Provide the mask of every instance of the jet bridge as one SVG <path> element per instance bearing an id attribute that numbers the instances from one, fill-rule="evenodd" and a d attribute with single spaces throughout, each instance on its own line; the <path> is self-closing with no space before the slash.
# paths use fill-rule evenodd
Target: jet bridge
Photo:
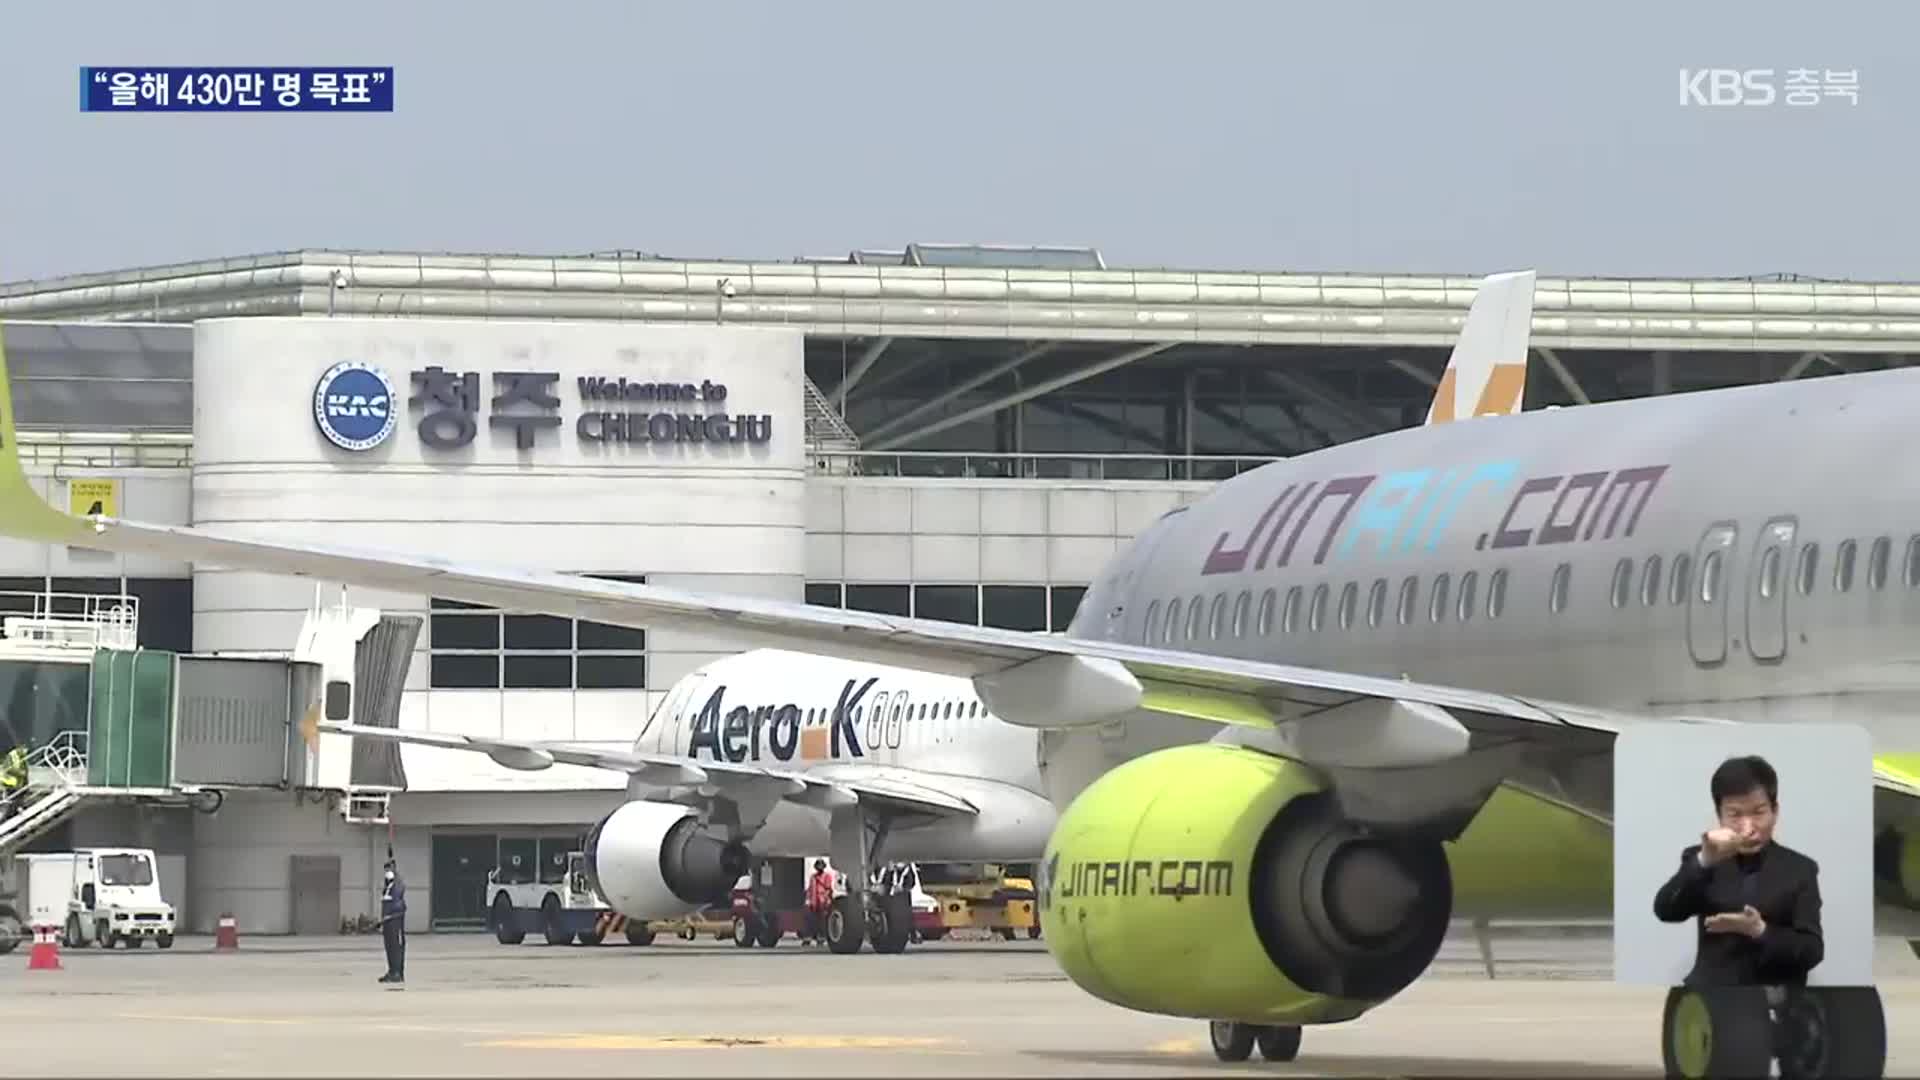
<path id="1" fill-rule="evenodd" d="M 0 797 L 0 858 L 58 827 L 90 803 L 127 801 L 189 806 L 213 814 L 231 789 L 311 790 L 333 795 L 335 809 L 350 823 L 384 824 L 390 795 L 406 786 L 397 743 L 355 746 L 352 738 L 318 732 L 320 718 L 380 727 L 396 727 L 406 675 L 423 622 L 422 617 L 316 603 L 291 651 L 189 654 L 138 648 L 131 609 L 114 614 L 117 622 L 38 613 L 31 619 L 7 618 L 0 642 L 0 695 L 6 695 L 15 740 L 32 744 L 28 786 Z"/>

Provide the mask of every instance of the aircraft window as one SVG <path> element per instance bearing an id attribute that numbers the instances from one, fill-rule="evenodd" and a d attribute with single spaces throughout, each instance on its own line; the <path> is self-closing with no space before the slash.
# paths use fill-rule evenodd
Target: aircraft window
<path id="1" fill-rule="evenodd" d="M 1908 588 L 1920 587 L 1920 535 L 1916 535 L 1909 538 L 1906 548 L 1904 575 L 1904 581 Z"/>
<path id="2" fill-rule="evenodd" d="M 1691 572 L 1691 555 L 1683 552 L 1674 558 L 1672 573 L 1669 582 L 1669 601 L 1673 606 L 1684 603 L 1689 591 Z"/>
<path id="3" fill-rule="evenodd" d="M 1217 593 L 1214 598 L 1211 607 L 1208 629 L 1208 636 L 1212 639 L 1219 639 L 1223 634 L 1226 612 L 1226 597 L 1224 593 Z"/>
<path id="4" fill-rule="evenodd" d="M 1357 605 L 1357 587 L 1355 583 L 1349 582 L 1344 586 L 1341 596 L 1339 607 L 1339 623 L 1342 629 L 1348 629 L 1352 626 Z"/>
<path id="5" fill-rule="evenodd" d="M 1890 540 L 1886 537 L 1880 537 L 1875 540 L 1870 550 L 1868 572 L 1868 586 L 1875 591 L 1883 589 L 1886 583 L 1890 556 Z"/>
<path id="6" fill-rule="evenodd" d="M 1506 595 L 1508 572 L 1503 568 L 1494 571 L 1490 578 L 1488 598 L 1488 618 L 1497 618 L 1503 613 Z"/>
<path id="7" fill-rule="evenodd" d="M 1188 641 L 1195 641 L 1200 639 L 1203 626 L 1204 610 L 1203 606 L 1204 597 L 1196 595 L 1189 602 L 1186 636 Z"/>
<path id="8" fill-rule="evenodd" d="M 1712 605 L 1716 601 L 1721 563 L 1721 552 L 1716 550 L 1709 553 L 1703 561 L 1700 582 L 1700 599 L 1706 604 Z"/>
<path id="9" fill-rule="evenodd" d="M 1276 596 L 1274 589 L 1268 588 L 1263 591 L 1256 613 L 1256 632 L 1263 637 L 1271 634 L 1274 625 L 1273 619 Z"/>
<path id="10" fill-rule="evenodd" d="M 1160 606 L 1160 601 L 1156 599 L 1149 604 L 1144 623 L 1142 641 L 1149 642 L 1155 635 Z"/>
<path id="11" fill-rule="evenodd" d="M 1624 609 L 1630 597 L 1633 564 L 1631 559 L 1623 558 L 1616 563 L 1610 590 L 1610 597 L 1613 608 Z"/>
<path id="12" fill-rule="evenodd" d="M 1840 544 L 1836 555 L 1834 585 L 1836 591 L 1843 592 L 1849 591 L 1852 583 L 1855 555 L 1857 547 L 1855 540 L 1848 539 Z"/>
<path id="13" fill-rule="evenodd" d="M 1641 592 L 1642 606 L 1649 607 L 1654 606 L 1659 598 L 1661 575 L 1661 556 L 1651 555 L 1645 560 Z"/>
<path id="14" fill-rule="evenodd" d="M 1298 585 L 1290 588 L 1286 594 L 1283 607 L 1282 626 L 1284 632 L 1291 633 L 1296 630 L 1298 611 L 1300 605 L 1301 589 Z"/>
<path id="15" fill-rule="evenodd" d="M 1478 574 L 1474 571 L 1469 571 L 1462 575 L 1456 615 L 1459 621 L 1466 622 L 1471 620 L 1475 610 Z"/>
<path id="16" fill-rule="evenodd" d="M 1801 595 L 1810 595 L 1817 581 L 1819 554 L 1819 544 L 1815 541 L 1802 546 L 1800 550 L 1796 577 L 1798 590 Z"/>
<path id="17" fill-rule="evenodd" d="M 1170 643 L 1174 638 L 1176 631 L 1180 624 L 1180 619 L 1182 600 L 1177 597 L 1169 601 L 1167 609 L 1166 620 L 1162 635 L 1163 641 Z"/>
<path id="18" fill-rule="evenodd" d="M 1238 638 L 1245 636 L 1247 629 L 1247 618 L 1251 601 L 1251 594 L 1244 590 L 1239 593 L 1233 611 L 1231 632 L 1233 637 Z"/>
<path id="19" fill-rule="evenodd" d="M 1328 585 L 1320 584 L 1314 591 L 1310 605 L 1308 620 L 1310 630 L 1317 632 L 1322 627 L 1329 590 Z"/>
<path id="20" fill-rule="evenodd" d="M 1388 590 L 1387 581 L 1383 578 L 1375 580 L 1370 591 L 1368 610 L 1368 625 L 1373 628 L 1377 628 L 1385 618 L 1385 606 Z"/>
<path id="21" fill-rule="evenodd" d="M 1550 585 L 1550 611 L 1557 614 L 1565 609 L 1569 598 L 1571 565 L 1563 562 L 1556 567 Z"/>
<path id="22" fill-rule="evenodd" d="M 927 719 L 928 715 L 928 706 L 926 703 L 922 703 L 919 708 L 918 718 L 921 720 Z"/>
<path id="23" fill-rule="evenodd" d="M 1449 574 L 1443 573 L 1436 577 L 1430 600 L 1430 609 L 1429 613 L 1430 621 L 1436 622 L 1444 621 L 1449 591 L 1450 579 Z"/>
<path id="24" fill-rule="evenodd" d="M 1769 547 L 1762 555 L 1760 573 L 1757 580 L 1757 588 L 1761 598 L 1766 599 L 1773 597 L 1777 590 L 1779 575 L 1780 547 Z"/>
<path id="25" fill-rule="evenodd" d="M 1398 601 L 1397 619 L 1401 625 L 1409 625 L 1413 620 L 1417 600 L 1418 582 L 1417 576 L 1410 575 L 1403 580 Z"/>

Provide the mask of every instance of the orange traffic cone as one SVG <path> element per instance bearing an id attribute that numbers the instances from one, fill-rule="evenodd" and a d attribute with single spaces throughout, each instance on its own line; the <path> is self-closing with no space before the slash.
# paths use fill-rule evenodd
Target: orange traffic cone
<path id="1" fill-rule="evenodd" d="M 230 913 L 223 913 L 220 917 L 217 924 L 215 947 L 215 951 L 236 951 L 238 946 L 237 922 Z"/>
<path id="2" fill-rule="evenodd" d="M 32 971 L 45 970 L 61 970 L 63 966 L 60 960 L 56 935 L 57 927 L 41 925 L 34 927 L 36 939 L 30 951 L 28 969 Z"/>

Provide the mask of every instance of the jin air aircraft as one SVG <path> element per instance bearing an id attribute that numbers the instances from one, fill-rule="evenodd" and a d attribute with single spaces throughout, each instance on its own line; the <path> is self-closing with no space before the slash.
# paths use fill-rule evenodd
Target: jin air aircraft
<path id="1" fill-rule="evenodd" d="M 1151 525 L 1098 572 L 1066 634 L 1031 633 L 581 578 L 552 572 L 63 513 L 40 498 L 18 464 L 9 391 L 0 393 L 0 532 L 17 538 L 291 575 L 624 625 L 724 632 L 747 646 L 822 656 L 816 688 L 744 687 L 714 702 L 677 689 L 629 755 L 327 724 L 335 733 L 469 746 L 510 764 L 581 763 L 629 771 L 637 797 L 596 825 L 589 841 L 603 895 L 632 915 L 730 882 L 766 809 L 791 804 L 823 814 L 836 862 L 855 876 L 914 828 L 990 833 L 1001 827 L 975 787 L 1033 773 L 1058 813 L 1038 880 L 1047 946 L 1076 985 L 1124 1008 L 1209 1020 L 1220 1057 L 1293 1058 L 1304 1025 L 1352 1019 L 1399 994 L 1431 964 L 1453 916 L 1609 915 L 1612 742 L 1627 725 L 1646 720 L 1849 722 L 1869 728 L 1881 748 L 1902 748 L 1920 679 L 1920 522 L 1906 519 L 1920 480 L 1899 468 L 1920 403 L 1920 370 L 1897 370 L 1520 413 L 1520 372 L 1492 363 L 1444 382 L 1427 424 L 1301 455 L 1237 476 Z M 862 727 L 858 666 L 880 665 L 953 681 L 906 691 L 912 711 L 978 700 L 994 722 L 1033 733 L 992 743 L 953 727 L 952 773 L 933 773 L 919 745 L 888 761 L 834 759 L 833 737 Z M 1920 908 L 1919 756 L 1881 755 L 1874 780 L 1886 901 Z M 1476 296 L 1454 355 L 1478 347 L 1524 366 L 1534 275 L 1489 277 Z M 796 767 L 779 752 L 811 741 L 821 758 Z"/>

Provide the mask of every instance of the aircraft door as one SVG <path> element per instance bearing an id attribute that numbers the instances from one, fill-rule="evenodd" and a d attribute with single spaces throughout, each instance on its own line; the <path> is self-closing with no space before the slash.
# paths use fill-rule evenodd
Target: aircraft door
<path id="1" fill-rule="evenodd" d="M 904 723 L 911 715 L 913 707 L 908 692 L 902 691 L 896 695 L 892 708 L 886 719 L 884 731 L 885 745 L 888 749 L 897 750 L 901 744 Z"/>
<path id="2" fill-rule="evenodd" d="M 697 687 L 706 681 L 703 673 L 693 673 L 680 680 L 669 692 L 636 739 L 635 745 L 644 752 L 677 753 L 684 752 L 698 711 Z M 690 708 L 695 715 L 687 715 Z"/>
<path id="3" fill-rule="evenodd" d="M 1728 585 L 1735 580 L 1731 568 L 1738 528 L 1729 522 L 1711 526 L 1703 535 L 1694 552 L 1693 580 L 1689 583 L 1687 606 L 1688 649 L 1696 665 L 1712 667 L 1725 663 L 1727 651 L 1728 611 L 1732 593 Z"/>
<path id="4" fill-rule="evenodd" d="M 1794 518 L 1776 518 L 1764 525 L 1756 544 L 1746 589 L 1746 635 L 1748 651 L 1754 660 L 1769 663 L 1781 660 L 1787 650 L 1787 599 L 1789 591 L 1789 562 L 1797 526 Z"/>
<path id="5" fill-rule="evenodd" d="M 1185 508 L 1180 508 L 1165 514 L 1141 533 L 1121 555 L 1110 561 L 1108 572 L 1083 601 L 1080 611 L 1098 611 L 1100 615 L 1100 636 L 1103 640 L 1138 643 L 1145 640 L 1146 603 L 1143 599 L 1138 605 L 1128 603 L 1146 584 L 1141 576 L 1153 567 L 1153 555 Z"/>

